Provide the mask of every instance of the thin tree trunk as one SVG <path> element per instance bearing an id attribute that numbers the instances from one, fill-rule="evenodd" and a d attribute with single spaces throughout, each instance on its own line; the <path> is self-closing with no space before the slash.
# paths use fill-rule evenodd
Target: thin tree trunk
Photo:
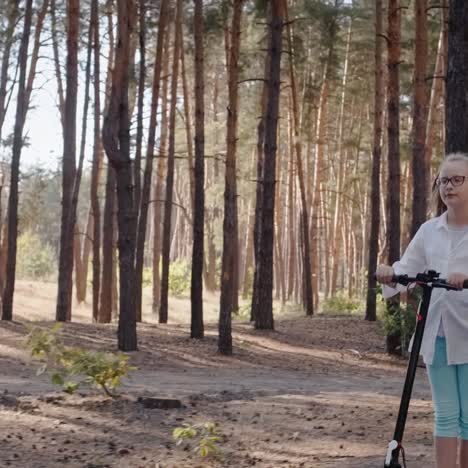
<path id="1" fill-rule="evenodd" d="M 11 50 L 14 38 L 14 33 L 17 20 L 19 14 L 18 3 L 19 2 L 16 1 L 10 2 L 8 12 L 8 22 L 4 33 L 3 54 L 0 75 L 0 142 L 2 135 L 2 130 L 7 110 L 7 103 L 6 99 L 7 95 L 7 88 L 9 76 L 8 72 L 9 72 Z"/>
<path id="2" fill-rule="evenodd" d="M 10 182 L 10 191 L 8 203 L 8 220 L 6 276 L 6 284 L 3 292 L 2 305 L 2 320 L 12 320 L 13 316 L 13 300 L 15 284 L 18 223 L 18 186 L 20 166 L 20 159 L 23 142 L 23 132 L 27 106 L 25 88 L 29 38 L 30 36 L 32 16 L 32 0 L 26 0 L 24 16 L 24 23 L 18 58 L 20 69 L 18 85 L 17 105 L 14 129 L 11 167 Z"/>
<path id="3" fill-rule="evenodd" d="M 426 165 L 428 169 L 427 179 L 428 178 L 427 186 L 430 187 L 430 181 L 432 180 L 431 171 L 431 165 L 432 155 L 434 151 L 434 136 L 437 120 L 438 109 L 444 92 L 446 55 L 447 35 L 447 13 L 445 8 L 442 7 L 440 32 L 437 50 L 436 62 L 432 79 L 432 84 L 428 109 L 426 136 Z M 445 7 L 446 1 L 444 0 L 441 5 Z"/>
<path id="4" fill-rule="evenodd" d="M 60 243 L 58 290 L 56 316 L 56 321 L 71 321 L 73 256 L 73 241 L 74 217 L 71 212 L 73 194 L 76 176 L 76 125 L 78 78 L 78 51 L 79 17 L 80 10 L 79 0 L 67 0 L 67 16 L 68 20 L 67 39 L 66 93 L 64 119 L 64 144 L 62 186 L 62 209 Z"/>
<path id="5" fill-rule="evenodd" d="M 412 207 L 412 218 L 410 235 L 413 237 L 421 225 L 425 222 L 427 217 L 428 177 L 428 167 L 426 155 L 426 145 L 427 106 L 428 96 L 426 82 L 426 72 L 428 56 L 427 9 L 427 0 L 415 0 L 415 18 L 416 22 L 415 43 L 414 93 L 413 108 L 412 157 L 413 188 Z"/>
<path id="6" fill-rule="evenodd" d="M 145 169 L 144 168 L 143 187 L 139 212 L 136 251 L 136 276 L 135 285 L 137 320 L 141 322 L 142 314 L 142 286 L 144 255 L 146 235 L 148 219 L 148 210 L 151 192 L 151 186 L 155 146 L 155 137 L 157 121 L 157 115 L 160 91 L 161 73 L 163 54 L 163 48 L 167 18 L 167 0 L 163 0 L 161 4 L 159 23 L 158 28 L 157 47 L 154 65 L 151 111 Z"/>
<path id="7" fill-rule="evenodd" d="M 273 0 L 270 30 L 271 38 L 269 52 L 270 60 L 267 102 L 267 111 L 265 115 L 265 136 L 263 149 L 264 153 L 263 181 L 261 219 L 261 228 L 259 241 L 258 284 L 257 312 L 255 316 L 255 329 L 274 329 L 272 292 L 273 286 L 273 263 L 275 196 L 276 172 L 277 133 L 279 108 L 282 41 L 282 35 L 284 23 L 284 5 L 283 0 Z"/>
<path id="8" fill-rule="evenodd" d="M 218 349 L 222 355 L 232 355 L 232 334 L 231 330 L 232 322 L 234 277 L 237 259 L 235 246 L 238 241 L 236 237 L 237 229 L 236 225 L 237 199 L 236 168 L 237 130 L 238 108 L 238 81 L 239 71 L 240 29 L 242 13 L 243 0 L 233 0 L 233 11 L 228 72 L 228 95 L 227 134 L 227 151 L 226 158 L 224 204 L 223 239 L 223 247 L 221 273 L 221 283 L 220 310 L 218 328 L 219 333 L 218 342 Z"/>
<path id="9" fill-rule="evenodd" d="M 85 87 L 80 145 L 79 162 L 78 168 L 75 179 L 71 205 L 69 209 L 69 234 L 75 237 L 74 244 L 76 296 L 79 303 L 81 301 L 80 293 L 84 290 L 87 279 L 84 274 L 84 270 L 88 268 L 87 262 L 85 265 L 81 249 L 81 245 L 85 246 L 88 242 L 87 237 L 82 235 L 76 221 L 76 213 L 78 201 L 79 189 L 81 180 L 83 161 L 84 161 L 87 131 L 87 125 L 89 102 L 89 91 L 91 78 L 90 77 L 92 53 L 93 27 L 93 21 L 90 21 L 89 26 L 88 36 L 87 57 L 85 71 Z M 82 243 L 82 236 L 84 239 Z M 84 301 L 85 297 L 81 299 Z"/>
<path id="10" fill-rule="evenodd" d="M 331 295 L 336 294 L 338 274 L 338 269 L 341 245 L 340 239 L 341 235 L 340 230 L 340 224 L 342 209 L 342 195 L 344 183 L 344 179 L 348 154 L 347 150 L 343 150 L 344 128 L 344 112 L 346 97 L 348 73 L 349 51 L 351 42 L 352 22 L 350 19 L 348 27 L 342 84 L 340 110 L 338 120 L 338 171 L 336 187 L 335 207 L 332 234 L 332 251 L 330 257 L 332 261 L 332 273 L 330 283 L 330 289 Z"/>
<path id="11" fill-rule="evenodd" d="M 129 130 L 130 126 L 128 94 L 129 78 L 130 44 L 133 22 L 133 2 L 129 0 L 118 0 L 118 37 L 115 58 L 115 62 L 109 106 L 108 110 L 104 118 L 103 131 L 103 143 L 110 163 L 115 170 L 118 206 L 118 227 L 119 235 L 118 239 L 120 286 L 119 299 L 118 348 L 123 351 L 135 351 L 137 346 L 134 275 L 136 225 L 132 182 L 133 176 L 130 155 L 130 143 Z"/>
<path id="12" fill-rule="evenodd" d="M 93 223 L 93 297 L 92 302 L 93 306 L 92 313 L 94 321 L 98 321 L 99 315 L 99 302 L 101 283 L 101 259 L 100 255 L 101 243 L 101 215 L 99 199 L 99 184 L 102 168 L 103 161 L 102 160 L 103 154 L 101 146 L 100 129 L 100 115 L 101 111 L 100 98 L 100 40 L 99 29 L 98 0 L 92 0 L 91 9 L 91 20 L 93 24 L 94 38 L 94 131 L 93 164 L 92 168 L 90 197 L 91 201 L 91 211 Z M 86 270 L 87 268 L 87 255 L 84 259 Z"/>
<path id="13" fill-rule="evenodd" d="M 387 221 L 388 257 L 388 263 L 391 264 L 398 260 L 400 255 L 400 168 L 399 117 L 399 100 L 400 96 L 399 85 L 400 39 L 400 9 L 399 0 L 389 0 L 388 11 L 388 88 L 387 92 L 388 120 L 387 130 L 388 136 L 388 162 L 387 205 L 388 217 Z M 401 354 L 400 331 L 388 334 L 386 339 L 387 351 L 391 354 Z M 388 313 L 394 315 L 399 314 L 399 305 L 396 299 L 387 301 Z"/>
<path id="14" fill-rule="evenodd" d="M 191 338 L 203 338 L 204 334 L 203 313 L 203 269 L 204 247 L 204 182 L 205 178 L 204 157 L 204 145 L 205 141 L 204 128 L 204 53 L 203 6 L 203 0 L 195 0 L 195 15 L 194 20 L 195 34 L 195 184 L 193 226 L 192 272 L 191 277 Z"/>
<path id="15" fill-rule="evenodd" d="M 61 71 L 59 55 L 59 47 L 57 33 L 56 8 L 55 0 L 51 0 L 51 5 L 50 9 L 51 15 L 52 43 L 53 48 L 54 64 L 55 71 L 57 82 L 57 88 L 59 101 L 58 108 L 60 115 L 63 129 L 65 125 L 65 96 L 63 88 L 62 72 Z"/>
<path id="16" fill-rule="evenodd" d="M 170 256 L 171 226 L 172 228 L 172 208 L 174 181 L 175 136 L 175 127 L 177 96 L 177 90 L 179 67 L 179 62 L 181 43 L 181 38 L 178 32 L 182 18 L 182 0 L 177 0 L 177 8 L 174 32 L 174 50 L 171 81 L 171 104 L 169 120 L 169 143 L 167 165 L 167 171 L 164 210 L 162 253 L 162 265 L 161 290 L 159 316 L 159 323 L 167 323 L 168 317 L 168 298 L 169 278 Z"/>
<path id="17" fill-rule="evenodd" d="M 140 60 L 138 84 L 137 113 L 137 123 L 136 146 L 136 150 L 134 162 L 134 194 L 135 206 L 138 211 L 140 207 L 141 191 L 141 163 L 143 136 L 143 122 L 144 98 L 146 71 L 146 17 L 145 0 L 138 0 L 139 26 L 139 32 L 138 36 L 139 42 L 139 54 Z M 137 305 L 137 321 L 141 321 L 141 303 L 140 306 Z M 136 285 L 139 284 L 138 279 L 136 279 Z M 137 248 L 138 251 L 138 243 Z"/>
<path id="18" fill-rule="evenodd" d="M 162 203 L 162 196 L 164 185 L 164 178 L 167 155 L 168 114 L 168 89 L 169 61 L 170 25 L 168 25 L 168 30 L 166 36 L 164 47 L 163 70 L 162 105 L 161 130 L 157 169 L 155 176 L 154 188 L 153 239 L 153 313 L 159 312 L 159 308 L 161 291 L 160 276 L 160 263 L 162 235 L 161 223 Z"/>
<path id="19" fill-rule="evenodd" d="M 303 237 L 304 250 L 303 248 L 304 259 L 303 261 L 304 267 L 304 295 L 306 316 L 314 314 L 312 274 L 311 267 L 309 229 L 309 217 L 306 196 L 306 191 L 303 167 L 302 148 L 300 128 L 298 95 L 294 67 L 293 58 L 291 26 L 290 27 L 287 11 L 287 1 L 285 0 L 284 3 L 286 10 L 286 21 L 288 22 L 287 31 L 287 37 L 289 53 L 289 67 L 291 86 L 291 93 L 293 112 L 294 143 L 296 155 L 298 177 L 301 201 L 302 229 L 304 230 Z"/>

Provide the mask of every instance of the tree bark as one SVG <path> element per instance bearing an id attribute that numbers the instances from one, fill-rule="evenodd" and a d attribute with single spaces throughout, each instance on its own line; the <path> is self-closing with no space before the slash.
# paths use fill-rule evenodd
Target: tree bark
<path id="1" fill-rule="evenodd" d="M 60 243 L 58 290 L 56 316 L 56 321 L 71 321 L 73 256 L 73 242 L 74 218 L 71 213 L 73 194 L 76 176 L 76 124 L 78 80 L 78 44 L 80 7 L 79 0 L 67 0 L 67 16 L 68 20 L 67 37 L 66 91 L 64 117 L 64 141 L 62 187 L 62 209 Z"/>
<path id="2" fill-rule="evenodd" d="M 449 5 L 448 30 L 448 59 L 446 81 L 446 90 L 445 111 L 446 125 L 445 132 L 446 142 L 445 146 L 446 154 L 460 151 L 463 152 L 468 152 L 468 109 L 467 98 L 468 78 L 467 74 L 468 62 L 468 3 L 463 0 L 450 0 Z"/>
<path id="3" fill-rule="evenodd" d="M 115 171 L 117 191 L 118 211 L 118 231 L 119 269 L 120 279 L 118 339 L 118 348 L 123 351 L 132 351 L 137 350 L 137 342 L 134 279 L 135 281 L 135 254 L 136 220 L 134 204 L 132 165 L 130 155 L 130 140 L 129 131 L 130 127 L 128 94 L 129 78 L 130 43 L 133 26 L 133 0 L 117 0 L 118 20 L 118 34 L 113 77 L 108 109 L 104 118 L 103 131 L 103 144 L 110 163 Z"/>
<path id="4" fill-rule="evenodd" d="M 255 318 L 255 329 L 274 329 L 272 292 L 273 288 L 273 258 L 276 170 L 277 136 L 280 90 L 281 57 L 282 49 L 282 35 L 284 23 L 284 5 L 283 0 L 273 0 L 272 5 L 272 11 L 270 29 L 271 36 L 269 53 L 270 61 L 267 102 L 267 111 L 265 117 L 265 136 L 263 149 L 264 155 L 261 224 L 259 243 L 258 284 L 258 306 Z"/>
<path id="5" fill-rule="evenodd" d="M 27 107 L 25 88 L 29 38 L 30 36 L 32 16 L 32 0 L 26 0 L 24 16 L 24 23 L 18 58 L 20 70 L 18 84 L 17 104 L 13 140 L 10 182 L 10 191 L 8 203 L 8 221 L 6 275 L 6 282 L 2 300 L 2 320 L 12 320 L 13 316 L 13 302 L 15 283 L 18 224 L 18 186 L 20 166 L 20 159 L 23 142 L 23 132 Z"/>
<path id="6" fill-rule="evenodd" d="M 167 0 L 161 2 L 157 41 L 157 47 L 154 66 L 151 110 L 148 140 L 142 190 L 139 209 L 136 254 L 136 274 L 135 285 L 137 320 L 141 322 L 142 314 L 142 286 L 144 255 L 150 197 L 155 145 L 155 137 L 157 121 L 158 104 L 159 102 L 164 39 L 167 20 Z"/>
<path id="7" fill-rule="evenodd" d="M 193 225 L 193 240 L 191 286 L 191 338 L 204 338 L 203 312 L 203 269 L 204 247 L 204 181 L 205 177 L 204 158 L 204 146 L 205 142 L 204 127 L 204 42 L 203 16 L 203 0 L 195 0 L 195 14 L 194 19 L 195 35 L 195 169 L 195 182 Z"/>
<path id="8" fill-rule="evenodd" d="M 162 254 L 162 265 L 161 290 L 159 316 L 159 323 L 167 323 L 168 317 L 168 300 L 169 278 L 170 256 L 171 231 L 172 223 L 172 209 L 174 182 L 175 137 L 175 127 L 177 96 L 177 90 L 179 67 L 179 62 L 181 43 L 181 38 L 178 31 L 182 17 L 182 0 L 177 0 L 177 8 L 174 32 L 175 39 L 171 81 L 171 104 L 169 120 L 169 143 L 167 165 L 166 187 L 165 194 L 163 231 Z"/>
<path id="9" fill-rule="evenodd" d="M 415 43 L 414 93 L 413 106 L 412 159 L 412 174 L 418 176 L 413 176 L 412 219 L 410 236 L 413 237 L 421 225 L 425 222 L 427 217 L 428 177 L 428 167 L 426 155 L 426 145 L 427 106 L 428 96 L 426 82 L 426 74 L 428 54 L 427 11 L 427 0 L 415 0 L 415 18 L 416 22 Z"/>
<path id="10" fill-rule="evenodd" d="M 242 13 L 243 0 L 233 0 L 233 11 L 230 46 L 228 74 L 228 103 L 227 126 L 227 148 L 225 174 L 223 235 L 223 247 L 221 273 L 220 311 L 218 327 L 219 334 L 218 339 L 218 349 L 222 355 L 232 355 L 232 322 L 234 278 L 237 259 L 235 246 L 238 241 L 236 235 L 237 231 L 236 222 L 237 202 L 236 169 L 237 128 L 238 112 L 238 83 L 239 69 L 240 29 Z"/>
<path id="11" fill-rule="evenodd" d="M 399 108 L 400 91 L 399 86 L 400 40 L 400 9 L 399 0 L 389 0 L 388 9 L 388 83 L 387 96 L 388 118 L 387 130 L 388 136 L 388 171 L 387 194 L 387 209 L 388 213 L 387 226 L 388 264 L 392 264 L 400 258 L 400 173 Z M 396 331 L 395 333 L 389 333 L 386 338 L 387 350 L 390 354 L 401 354 L 400 332 Z M 388 313 L 394 315 L 399 313 L 398 299 L 387 300 Z"/>
<path id="12" fill-rule="evenodd" d="M 303 250 L 304 278 L 304 298 L 306 315 L 313 315 L 314 311 L 313 296 L 313 289 L 310 252 L 309 225 L 309 215 L 307 206 L 305 181 L 302 158 L 302 147 L 300 129 L 298 95 L 294 67 L 293 58 L 291 26 L 286 12 L 286 21 L 288 22 L 287 31 L 287 37 L 289 53 L 289 67 L 291 87 L 291 96 L 293 111 L 294 146 L 296 155 L 297 173 L 299 182 L 301 202 L 301 210 L 304 248 Z M 284 3 L 287 13 L 287 0 Z"/>

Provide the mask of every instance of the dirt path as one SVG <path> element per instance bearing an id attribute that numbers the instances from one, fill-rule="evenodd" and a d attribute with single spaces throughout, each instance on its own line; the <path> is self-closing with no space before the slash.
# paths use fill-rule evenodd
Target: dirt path
<path id="1" fill-rule="evenodd" d="M 208 325 L 204 341 L 189 340 L 187 326 L 143 324 L 139 328 L 139 352 L 131 354 L 131 362 L 139 368 L 125 382 L 120 399 L 110 400 L 89 392 L 71 396 L 58 393 L 45 376 L 35 377 L 36 364 L 31 362 L 24 346 L 25 327 L 19 323 L 0 323 L 0 391 L 8 391 L 0 399 L 0 465 L 27 468 L 95 468 L 99 467 L 132 468 L 230 467 L 297 468 L 351 467 L 372 468 L 382 466 L 387 444 L 393 432 L 405 370 L 405 363 L 387 357 L 383 351 L 383 340 L 378 325 L 355 319 L 317 317 L 278 322 L 275 332 L 255 333 L 248 324 L 234 323 L 234 357 L 223 357 L 216 353 L 216 327 Z M 419 369 L 405 435 L 408 466 L 412 468 L 432 467 L 432 412 L 425 370 Z M 176 426 L 216 422 L 224 438 L 219 446 L 223 456 L 219 459 L 202 459 L 189 444 L 175 445 L 171 433 Z M 97 326 L 84 323 L 73 323 L 65 325 L 62 335 L 67 343 L 93 349 L 115 349 L 115 325 Z M 146 409 L 136 399 L 143 396 L 180 398 L 183 408 L 168 410 Z"/>

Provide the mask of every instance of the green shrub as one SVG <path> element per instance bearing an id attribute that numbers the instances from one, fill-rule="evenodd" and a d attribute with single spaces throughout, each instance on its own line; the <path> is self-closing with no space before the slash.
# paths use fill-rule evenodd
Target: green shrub
<path id="1" fill-rule="evenodd" d="M 400 304 L 397 310 L 392 310 L 395 306 L 393 301 L 390 305 L 389 302 L 384 300 L 380 293 L 377 297 L 378 311 L 378 318 L 382 323 L 384 331 L 386 335 L 395 335 L 400 337 L 403 349 L 406 351 L 408 348 L 410 340 L 416 325 L 417 306 L 418 306 L 422 296 L 422 288 L 416 287 L 407 292 L 410 296 L 408 302 Z"/>
<path id="2" fill-rule="evenodd" d="M 330 313 L 348 315 L 352 315 L 364 313 L 365 308 L 365 304 L 363 300 L 359 298 L 353 297 L 350 298 L 345 291 L 340 291 L 335 295 L 331 297 L 324 299 L 322 306 L 322 311 L 325 313 Z"/>
<path id="3" fill-rule="evenodd" d="M 191 280 L 191 266 L 187 261 L 179 260 L 170 264 L 169 277 L 169 290 L 172 295 L 177 296 L 181 296 L 186 292 L 190 290 Z"/>
<path id="4" fill-rule="evenodd" d="M 64 390 L 69 393 L 76 391 L 82 384 L 94 386 L 103 390 L 105 394 L 112 397 L 117 396 L 110 392 L 121 384 L 121 378 L 127 375 L 134 367 L 129 366 L 128 361 L 129 357 L 121 353 L 113 353 L 90 351 L 75 347 L 65 346 L 58 335 L 62 324 L 57 324 L 51 329 L 41 329 L 36 327 L 31 330 L 27 339 L 27 344 L 33 357 L 43 362 L 37 373 L 39 375 L 47 371 L 51 376 L 52 383 L 63 386 Z"/>
<path id="5" fill-rule="evenodd" d="M 182 427 L 175 428 L 173 431 L 173 437 L 176 441 L 176 444 L 179 445 L 185 441 L 193 441 L 193 450 L 198 452 L 201 457 L 216 456 L 220 456 L 220 450 L 217 444 L 222 441 L 219 431 L 216 424 L 212 422 L 206 422 L 201 424 L 195 425 L 184 423 Z"/>
<path id="6" fill-rule="evenodd" d="M 23 279 L 34 279 L 32 280 L 47 279 L 56 269 L 57 260 L 52 248 L 49 244 L 42 242 L 38 235 L 30 231 L 27 231 L 19 236 L 17 246 L 17 260 L 16 269 L 18 278 Z"/>

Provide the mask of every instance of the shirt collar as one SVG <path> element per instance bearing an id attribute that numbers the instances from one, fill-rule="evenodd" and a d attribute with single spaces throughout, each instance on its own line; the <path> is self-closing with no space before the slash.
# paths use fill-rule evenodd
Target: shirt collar
<path id="1" fill-rule="evenodd" d="M 436 227 L 438 229 L 444 228 L 447 230 L 448 230 L 447 217 L 447 211 L 446 211 L 443 213 L 437 218 Z"/>

